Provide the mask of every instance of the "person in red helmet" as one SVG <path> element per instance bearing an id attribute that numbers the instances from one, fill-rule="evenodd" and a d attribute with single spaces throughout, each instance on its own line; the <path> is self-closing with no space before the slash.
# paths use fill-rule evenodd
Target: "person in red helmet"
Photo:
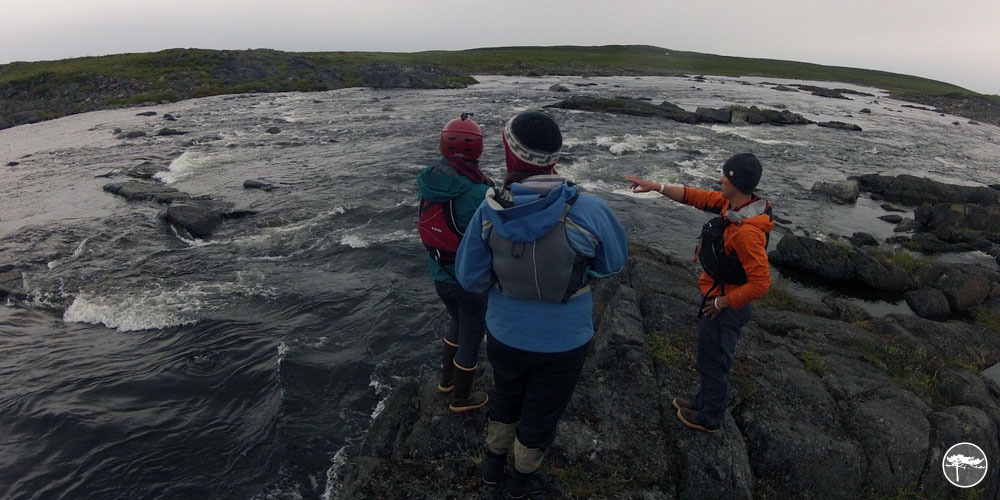
<path id="1" fill-rule="evenodd" d="M 470 113 L 463 113 L 460 117 L 449 121 L 440 134 L 439 149 L 443 158 L 418 174 L 419 206 L 418 230 L 422 241 L 429 254 L 428 263 L 437 294 L 443 302 L 450 317 L 450 324 L 443 338 L 440 382 L 437 390 L 451 394 L 450 410 L 457 413 L 481 408 L 489 401 L 486 392 L 472 391 L 473 380 L 478 364 L 478 353 L 485 334 L 485 313 L 488 293 L 467 293 L 458 283 L 455 277 L 455 253 L 468 224 L 492 183 L 491 179 L 480 170 L 478 161 L 483 149 L 483 136 L 479 125 L 469 117 Z"/>

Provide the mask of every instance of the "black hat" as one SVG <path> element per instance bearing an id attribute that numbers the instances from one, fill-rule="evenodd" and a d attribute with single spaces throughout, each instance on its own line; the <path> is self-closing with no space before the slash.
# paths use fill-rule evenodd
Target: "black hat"
<path id="1" fill-rule="evenodd" d="M 749 194 L 755 189 L 762 175 L 762 166 L 756 156 L 750 153 L 739 153 L 734 155 L 723 164 L 723 173 L 737 189 L 744 193 Z"/>
<path id="2" fill-rule="evenodd" d="M 507 170 L 529 170 L 548 171 L 557 162 L 562 144 L 562 136 L 558 126 L 552 118 L 542 112 L 534 111 L 528 111 L 520 114 L 508 121 L 504 128 L 503 137 L 508 155 Z"/>

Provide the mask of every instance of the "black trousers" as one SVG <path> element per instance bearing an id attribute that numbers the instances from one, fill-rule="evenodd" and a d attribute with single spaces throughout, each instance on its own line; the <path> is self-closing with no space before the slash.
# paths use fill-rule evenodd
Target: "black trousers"
<path id="1" fill-rule="evenodd" d="M 480 346 L 486 330 L 485 320 L 488 292 L 483 294 L 473 294 L 466 291 L 459 285 L 454 283 L 447 283 L 435 280 L 435 289 L 445 306 L 451 318 L 449 327 L 445 334 L 445 338 L 449 343 L 459 346 L 454 360 L 462 367 L 469 368 L 476 366 Z"/>
<path id="2" fill-rule="evenodd" d="M 556 437 L 557 425 L 580 378 L 591 342 L 569 351 L 557 353 L 540 353 L 521 350 L 502 343 L 487 332 L 487 354 L 494 371 L 494 393 L 489 412 L 489 419 L 503 423 L 520 422 L 515 432 L 519 442 L 529 448 L 547 449 Z"/>

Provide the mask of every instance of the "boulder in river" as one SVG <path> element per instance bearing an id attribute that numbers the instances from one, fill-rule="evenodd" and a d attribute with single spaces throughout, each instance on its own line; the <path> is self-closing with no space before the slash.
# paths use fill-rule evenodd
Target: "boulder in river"
<path id="1" fill-rule="evenodd" d="M 904 291 L 916 288 L 916 284 L 905 271 L 891 264 L 880 262 L 865 252 L 853 249 L 842 244 L 822 242 L 814 239 L 789 234 L 783 237 L 775 249 L 769 252 L 769 258 L 772 263 L 812 273 L 827 279 L 850 281 L 857 281 L 871 288 L 892 291 Z"/>
<path id="2" fill-rule="evenodd" d="M 854 204 L 858 198 L 860 193 L 857 181 L 853 180 L 847 180 L 838 182 L 816 182 L 811 189 L 812 191 L 826 194 L 832 198 L 835 202 L 846 204 Z"/>
<path id="3" fill-rule="evenodd" d="M 918 206 L 927 203 L 975 203 L 983 205 L 1000 205 L 1000 191 L 986 186 L 968 186 L 949 184 L 907 174 L 895 176 L 887 176 L 876 174 L 867 174 L 853 177 L 858 180 L 860 189 L 865 192 L 879 194 L 889 200 Z"/>
<path id="4" fill-rule="evenodd" d="M 817 125 L 821 127 L 838 129 L 852 131 L 862 131 L 861 127 L 855 124 L 851 124 L 843 122 L 837 121 L 830 121 L 826 122 L 818 122 Z"/>

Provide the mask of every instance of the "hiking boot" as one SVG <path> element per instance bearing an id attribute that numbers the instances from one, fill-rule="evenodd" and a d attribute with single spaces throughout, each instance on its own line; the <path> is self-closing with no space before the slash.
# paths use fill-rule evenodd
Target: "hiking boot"
<path id="1" fill-rule="evenodd" d="M 449 407 L 452 412 L 457 413 L 478 409 L 486 405 L 489 399 L 488 395 L 484 392 L 476 391 L 471 391 L 476 367 L 467 370 L 455 364 L 454 377 L 454 388 L 452 392 L 452 400 Z"/>
<path id="2" fill-rule="evenodd" d="M 487 448 L 482 464 L 481 475 L 482 482 L 488 485 L 494 486 L 498 485 L 503 481 L 504 475 L 504 470 L 507 460 L 507 455 L 494 453 Z"/>
<path id="3" fill-rule="evenodd" d="M 682 424 L 689 428 L 709 433 L 713 433 L 717 432 L 718 428 L 710 428 L 705 425 L 699 412 L 697 411 L 686 408 L 681 408 L 677 410 L 677 415 Z"/>
<path id="4" fill-rule="evenodd" d="M 506 497 L 510 499 L 521 499 L 528 498 L 532 495 L 537 495 L 542 493 L 543 489 L 542 484 L 539 478 L 535 477 L 535 473 L 523 473 L 516 470 L 512 470 L 511 479 L 507 482 L 505 489 Z"/>
<path id="5" fill-rule="evenodd" d="M 437 389 L 442 393 L 447 393 L 452 391 L 454 387 L 454 371 L 455 369 L 454 360 L 458 347 L 450 344 L 445 340 L 443 344 L 441 367 L 441 378 Z"/>
<path id="6" fill-rule="evenodd" d="M 672 404 L 675 409 L 680 410 L 683 408 L 689 409 L 693 409 L 692 402 L 687 399 L 677 397 L 672 399 Z"/>

